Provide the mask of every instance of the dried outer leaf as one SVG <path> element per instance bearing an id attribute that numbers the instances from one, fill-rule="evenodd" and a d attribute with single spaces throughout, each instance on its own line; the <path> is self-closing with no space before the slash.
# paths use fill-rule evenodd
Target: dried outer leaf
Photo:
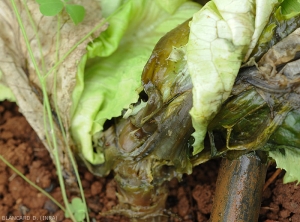
<path id="1" fill-rule="evenodd" d="M 292 61 L 300 50 L 300 29 L 297 29 L 287 37 L 277 44 L 275 45 L 266 53 L 264 55 L 258 63 L 258 67 L 259 66 L 261 71 L 266 73 L 264 76 L 267 77 L 267 73 L 270 77 L 273 77 L 276 70 L 276 66 L 283 65 L 288 62 Z"/>
<path id="2" fill-rule="evenodd" d="M 66 155 L 65 144 L 60 129 L 56 125 L 53 132 L 49 127 L 44 125 L 44 116 L 43 97 L 40 91 L 40 81 L 37 76 L 18 23 L 11 4 L 9 0 L 0 1 L 0 24 L 1 28 L 0 37 L 0 69 L 3 74 L 6 84 L 10 87 L 14 94 L 21 111 L 38 135 L 51 154 L 53 152 L 49 147 L 46 140 L 46 132 L 56 133 L 61 162 L 64 167 L 64 173 L 73 178 L 73 172 L 71 168 L 70 163 Z M 88 14 L 82 24 L 75 26 L 72 21 L 63 17 L 60 29 L 60 47 L 57 55 L 56 51 L 57 17 L 48 17 L 44 16 L 40 13 L 38 4 L 33 0 L 28 0 L 27 4 L 29 12 L 32 17 L 36 30 L 32 25 L 22 1 L 15 1 L 27 34 L 33 52 L 41 72 L 45 75 L 57 61 L 57 56 L 60 60 L 78 41 L 95 27 L 101 19 L 101 15 L 99 7 L 96 1 L 74 1 L 74 3 L 84 4 Z M 86 46 L 90 39 L 87 39 L 72 52 L 57 69 L 57 75 L 53 71 L 46 79 L 48 95 L 53 105 L 55 93 L 57 94 L 58 108 L 65 129 L 69 128 L 70 117 L 71 95 L 76 79 L 77 65 L 85 51 Z M 57 85 L 57 90 L 54 94 L 53 88 L 55 80 Z M 67 135 L 70 145 L 72 142 L 68 133 Z M 54 120 L 57 113 L 53 112 Z M 39 41 L 41 45 L 41 52 L 39 48 Z"/>

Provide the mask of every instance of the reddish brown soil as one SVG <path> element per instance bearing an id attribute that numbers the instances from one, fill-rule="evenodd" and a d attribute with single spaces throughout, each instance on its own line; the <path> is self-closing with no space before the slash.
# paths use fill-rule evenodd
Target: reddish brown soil
<path id="1" fill-rule="evenodd" d="M 2 102 L 0 105 L 0 154 L 12 164 L 28 178 L 48 192 L 62 204 L 62 198 L 58 184 L 54 167 L 47 151 L 43 146 L 36 135 L 23 116 L 19 113 L 16 105 L 8 102 Z M 191 222 L 196 221 L 201 222 L 208 221 L 214 197 L 215 184 L 219 165 L 219 161 L 215 160 L 199 166 L 195 168 L 192 175 L 184 176 L 183 181 L 172 180 L 169 185 L 169 194 L 167 202 L 167 209 L 174 215 L 170 221 L 180 221 Z M 62 211 L 51 201 L 35 189 L 14 173 L 14 172 L 0 160 L 0 221 L 18 221 L 13 219 L 9 220 L 9 216 L 30 216 L 28 221 L 32 221 L 34 215 L 38 221 L 46 221 L 49 217 L 43 218 L 39 216 L 56 216 L 55 221 L 70 221 L 69 219 L 65 219 Z M 278 221 L 287 222 L 289 221 L 300 222 L 300 187 L 293 183 L 284 185 L 282 182 L 282 172 L 277 179 L 265 190 L 261 210 L 260 221 L 265 222 L 273 222 Z M 115 193 L 115 183 L 111 175 L 106 178 L 99 178 L 94 176 L 85 169 L 81 168 L 79 169 L 86 198 L 90 212 L 90 217 L 97 221 L 105 222 L 114 221 L 129 221 L 119 216 L 101 217 L 98 212 L 104 212 L 110 209 L 117 204 L 117 199 Z M 270 166 L 267 177 L 270 177 L 274 172 L 276 167 Z"/>

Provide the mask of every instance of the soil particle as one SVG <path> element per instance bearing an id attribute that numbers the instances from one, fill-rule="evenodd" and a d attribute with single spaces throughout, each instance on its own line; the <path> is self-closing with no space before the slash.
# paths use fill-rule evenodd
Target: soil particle
<path id="1" fill-rule="evenodd" d="M 17 106 L 12 103 L 6 102 L 0 103 L 0 154 L 29 179 L 54 197 L 58 202 L 63 203 L 62 199 L 61 190 L 57 180 L 56 171 L 48 152 L 43 146 L 34 132 L 25 119 L 18 111 Z M 166 211 L 170 217 L 170 222 L 175 222 L 179 221 L 188 222 L 204 222 L 208 221 L 214 197 L 215 185 L 219 167 L 219 160 L 213 160 L 195 167 L 191 175 L 184 175 L 181 181 L 174 179 L 169 182 L 169 195 L 167 199 Z M 64 212 L 60 209 L 51 201 L 38 191 L 32 187 L 1 161 L 0 162 L 0 216 L 20 216 L 25 215 L 38 217 L 38 221 L 50 221 L 41 216 L 55 216 L 57 222 L 67 222 L 72 220 L 65 218 Z M 273 222 L 277 221 L 282 222 L 289 221 L 300 222 L 300 188 L 293 183 L 287 184 L 282 184 L 282 178 L 285 172 L 282 172 L 278 178 L 263 192 L 263 200 L 259 222 Z M 120 216 L 104 216 L 99 213 L 112 209 L 118 203 L 116 195 L 116 185 L 112 174 L 104 178 L 97 177 L 90 173 L 86 168 L 80 167 L 79 170 L 91 221 L 96 222 L 128 222 L 128 219 Z M 268 171 L 268 178 L 276 170 L 274 166 L 271 166 Z M 67 195 L 71 198 L 75 196 L 68 190 Z"/>
<path id="2" fill-rule="evenodd" d="M 113 200 L 116 200 L 116 184 L 114 180 L 109 181 L 106 185 L 106 189 L 105 190 L 106 194 L 106 198 Z"/>
<path id="3" fill-rule="evenodd" d="M 198 209 L 202 214 L 209 214 L 211 211 L 213 202 L 214 192 L 211 188 L 210 185 L 204 184 L 206 185 L 197 185 L 194 189 L 192 193 L 193 194 L 193 198 L 196 200 Z"/>
<path id="4" fill-rule="evenodd" d="M 96 181 L 92 183 L 91 188 L 91 195 L 95 196 L 96 195 L 100 194 L 102 190 L 103 186 L 103 184 L 98 181 Z"/>
<path id="5" fill-rule="evenodd" d="M 187 195 L 183 187 L 180 187 L 178 190 L 177 199 L 179 200 L 177 205 L 178 209 L 178 212 L 179 216 L 184 217 L 188 214 L 190 208 L 189 203 L 189 199 L 188 201 Z"/>

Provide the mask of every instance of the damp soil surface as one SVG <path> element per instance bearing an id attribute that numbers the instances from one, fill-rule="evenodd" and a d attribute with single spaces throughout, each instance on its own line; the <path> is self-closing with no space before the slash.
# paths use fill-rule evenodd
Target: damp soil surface
<path id="1" fill-rule="evenodd" d="M 6 102 L 0 103 L 0 154 L 29 179 L 42 188 L 60 202 L 63 203 L 60 188 L 57 180 L 56 171 L 48 152 L 43 146 L 39 139 L 26 120 L 19 112 L 17 107 L 14 103 Z M 208 221 L 210 214 L 214 197 L 215 185 L 217 177 L 220 160 L 213 160 L 194 168 L 192 175 L 185 175 L 182 181 L 172 180 L 169 184 L 169 195 L 167 201 L 166 210 L 171 216 L 170 221 L 201 222 Z M 4 163 L 0 159 L 0 221 L 22 221 L 20 216 L 27 216 L 24 221 L 71 221 L 65 218 L 63 211 L 58 208 L 54 203 L 37 190 L 33 188 Z M 300 186 L 296 186 L 296 183 L 282 184 L 283 171 L 278 176 L 263 193 L 263 199 L 259 221 L 264 222 L 290 222 L 288 221 L 300 222 Z M 118 203 L 115 191 L 116 187 L 112 174 L 105 178 L 101 178 L 94 176 L 86 169 L 82 167 L 79 169 L 87 203 L 90 211 L 89 215 L 92 221 L 99 221 L 103 222 L 116 221 L 130 221 L 124 217 L 116 216 L 102 216 L 99 212 L 106 212 Z M 272 164 L 268 170 L 267 177 L 271 177 L 277 168 Z"/>

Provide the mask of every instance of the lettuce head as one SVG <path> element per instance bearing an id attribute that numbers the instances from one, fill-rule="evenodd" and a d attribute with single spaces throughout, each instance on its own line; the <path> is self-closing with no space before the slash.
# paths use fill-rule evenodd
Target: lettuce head
<path id="1" fill-rule="evenodd" d="M 71 132 L 84 158 L 92 164 L 100 164 L 106 161 L 102 150 L 95 150 L 93 144 L 93 137 L 102 132 L 106 121 L 120 116 L 127 117 L 134 104 L 138 101 L 139 95 L 143 88 L 141 84 L 141 76 L 144 66 L 149 58 L 156 42 L 169 31 L 185 21 L 191 17 L 188 43 L 180 48 L 180 52 L 184 57 L 187 63 L 186 71 L 190 76 L 193 87 L 193 105 L 189 113 L 191 115 L 194 131 L 193 156 L 199 154 L 204 148 L 203 142 L 206 135 L 208 126 L 218 113 L 230 95 L 237 76 L 242 65 L 249 64 L 255 64 L 257 54 L 261 53 L 260 45 L 268 44 L 268 48 L 275 44 L 274 39 L 275 34 L 281 30 L 281 21 L 291 19 L 299 15 L 300 10 L 296 9 L 292 0 L 281 1 L 277 0 L 237 0 L 233 1 L 219 0 L 211 0 L 202 8 L 196 3 L 182 0 L 170 1 L 131 0 L 127 1 L 120 0 L 112 2 L 107 0 L 102 2 L 103 14 L 108 18 L 109 28 L 89 44 L 87 53 L 79 63 L 76 88 L 73 92 L 73 102 Z M 279 166 L 288 167 L 283 160 L 291 155 L 283 156 L 271 150 L 270 154 L 274 159 L 279 161 Z M 288 181 L 298 177 L 291 173 Z M 143 108 L 143 103 L 136 108 Z M 167 88 L 163 94 L 167 94 Z M 287 154 L 291 153 L 287 148 Z"/>

